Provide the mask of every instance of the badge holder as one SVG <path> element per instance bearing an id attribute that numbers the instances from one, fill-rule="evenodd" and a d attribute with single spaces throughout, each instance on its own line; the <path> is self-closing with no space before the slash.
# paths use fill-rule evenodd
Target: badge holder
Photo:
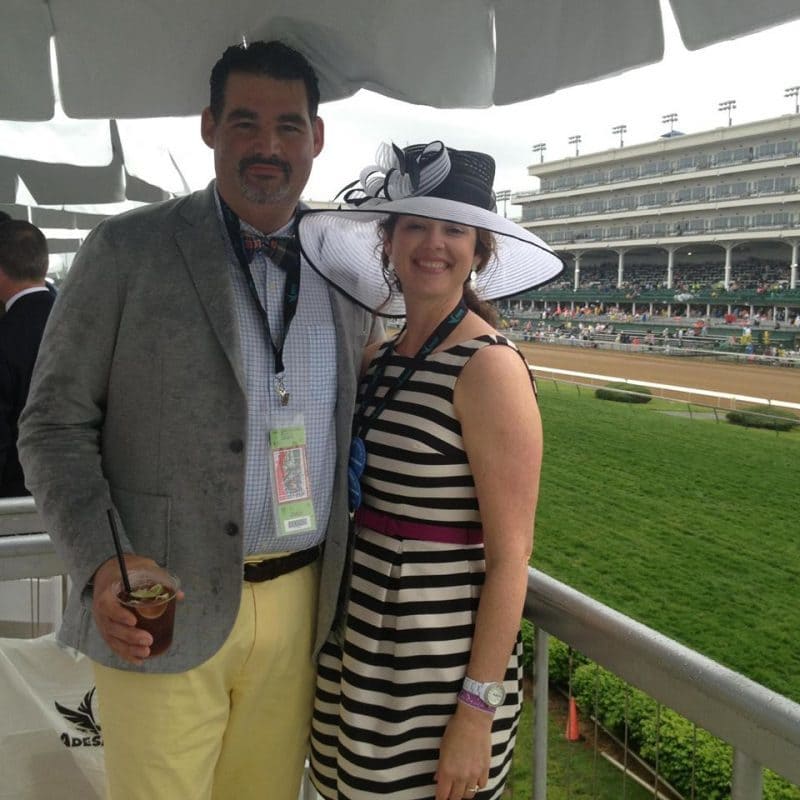
<path id="1" fill-rule="evenodd" d="M 301 534 L 307 534 L 316 531 L 316 522 L 309 476 L 306 432 L 302 413 L 280 420 L 280 426 L 271 429 L 269 433 L 271 483 L 273 490 L 273 505 L 276 530 L 278 538 Z"/>

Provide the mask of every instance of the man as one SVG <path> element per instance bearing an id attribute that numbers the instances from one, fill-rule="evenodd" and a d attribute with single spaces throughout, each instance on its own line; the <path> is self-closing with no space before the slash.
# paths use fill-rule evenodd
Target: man
<path id="1" fill-rule="evenodd" d="M 346 551 L 346 466 L 358 366 L 371 329 L 371 316 L 331 288 L 296 254 L 292 232 L 298 200 L 324 139 L 316 77 L 304 57 L 277 41 L 228 48 L 211 73 L 211 105 L 202 112 L 202 138 L 214 152 L 216 182 L 189 197 L 137 210 L 100 224 L 86 240 L 61 289 L 21 426 L 20 450 L 32 491 L 74 584 L 59 638 L 94 659 L 111 799 L 193 798 L 296 800 L 306 751 L 314 678 L 313 656 L 331 628 Z M 148 659 L 151 638 L 116 600 L 118 577 L 107 511 L 117 520 L 128 569 L 157 561 L 179 577 L 186 596 L 176 612 L 175 639 L 166 654 Z M 284 235 L 279 242 L 255 242 L 262 233 Z"/>
<path id="2" fill-rule="evenodd" d="M 39 229 L 26 221 L 4 221 L 0 218 L 0 300 L 5 304 L 5 313 L 0 320 L 0 497 L 16 497 L 28 494 L 17 452 L 18 419 L 27 399 L 33 369 L 47 319 L 53 305 L 54 298 L 45 282 L 49 259 L 46 239 Z"/>

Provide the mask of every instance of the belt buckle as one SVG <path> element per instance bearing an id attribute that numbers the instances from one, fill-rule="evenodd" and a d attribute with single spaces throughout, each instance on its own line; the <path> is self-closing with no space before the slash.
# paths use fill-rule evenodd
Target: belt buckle
<path id="1" fill-rule="evenodd" d="M 262 559 L 261 561 L 255 562 L 245 562 L 243 572 L 244 580 L 248 582 L 263 582 L 271 579 L 275 576 L 268 573 L 274 572 L 274 568 L 270 570 L 269 564 L 281 559 Z"/>

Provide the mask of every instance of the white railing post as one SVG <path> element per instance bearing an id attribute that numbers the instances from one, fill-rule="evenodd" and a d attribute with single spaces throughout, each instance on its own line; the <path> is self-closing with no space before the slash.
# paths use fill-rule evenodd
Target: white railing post
<path id="1" fill-rule="evenodd" d="M 755 760 L 739 749 L 734 749 L 731 794 L 731 800 L 762 800 L 762 767 Z"/>

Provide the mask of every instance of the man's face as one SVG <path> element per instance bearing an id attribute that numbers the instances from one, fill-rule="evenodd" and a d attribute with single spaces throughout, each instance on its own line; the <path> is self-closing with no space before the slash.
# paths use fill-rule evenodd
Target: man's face
<path id="1" fill-rule="evenodd" d="M 278 80 L 268 76 L 233 72 L 226 81 L 224 106 L 218 119 L 214 119 L 209 108 L 204 109 L 202 120 L 202 135 L 206 144 L 214 150 L 216 179 L 220 194 L 239 216 L 250 222 L 270 213 L 269 205 L 281 210 L 293 211 L 309 177 L 314 157 L 323 149 L 324 131 L 322 120 L 309 118 L 305 86 L 302 80 Z"/>

